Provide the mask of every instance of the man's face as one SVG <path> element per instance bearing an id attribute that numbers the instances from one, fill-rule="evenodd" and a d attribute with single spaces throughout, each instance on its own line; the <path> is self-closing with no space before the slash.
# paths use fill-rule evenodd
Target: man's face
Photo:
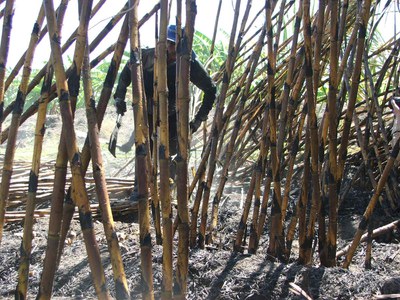
<path id="1" fill-rule="evenodd" d="M 171 42 L 172 41 L 167 41 L 167 47 L 168 59 L 168 63 L 174 62 L 176 59 L 176 52 L 175 43 Z"/>

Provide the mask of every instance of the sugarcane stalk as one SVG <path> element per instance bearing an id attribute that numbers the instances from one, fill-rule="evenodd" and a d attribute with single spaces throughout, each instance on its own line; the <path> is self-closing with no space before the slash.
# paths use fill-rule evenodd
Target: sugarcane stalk
<path id="1" fill-rule="evenodd" d="M 303 15 L 304 25 L 303 29 L 304 33 L 305 59 L 306 89 L 307 94 L 306 95 L 308 107 L 308 131 L 310 131 L 310 140 L 311 146 L 310 150 L 311 154 L 311 169 L 312 191 L 312 203 L 306 239 L 305 244 L 308 250 L 305 256 L 305 262 L 306 264 L 310 263 L 312 258 L 311 253 L 311 247 L 314 230 L 315 222 L 320 202 L 320 188 L 319 183 L 318 160 L 318 128 L 316 114 L 316 102 L 313 87 L 312 76 L 313 72 L 312 68 L 311 39 L 310 5 L 310 0 L 305 0 L 303 3 Z"/>
<path id="2" fill-rule="evenodd" d="M 219 210 L 219 205 L 226 182 L 228 178 L 228 172 L 233 154 L 233 150 L 236 144 L 239 131 L 241 127 L 244 108 L 247 100 L 248 100 L 252 81 L 253 81 L 255 71 L 261 52 L 264 38 L 266 33 L 265 26 L 260 35 L 256 48 L 255 47 L 252 57 L 248 61 L 246 69 L 247 71 L 244 72 L 236 90 L 240 92 L 240 86 L 242 86 L 247 79 L 246 85 L 241 95 L 237 111 L 236 119 L 233 130 L 230 136 L 230 140 L 225 155 L 225 160 L 221 178 L 217 191 L 214 197 L 212 205 L 211 218 L 206 243 L 212 243 L 215 232 L 217 226 Z"/>
<path id="3" fill-rule="evenodd" d="M 64 135 L 61 133 L 57 157 L 55 165 L 55 169 L 53 185 L 53 190 L 51 199 L 51 203 L 48 232 L 48 240 L 45 252 L 45 256 L 43 264 L 43 269 L 41 279 L 39 286 L 38 298 L 45 299 L 50 299 L 52 291 L 54 276 L 57 266 L 58 255 L 59 237 L 63 212 L 63 201 L 66 181 L 67 167 L 68 159 L 64 144 Z M 42 98 L 48 102 L 45 106 L 43 103 L 42 114 L 46 112 L 47 108 L 47 104 L 51 101 L 52 89 L 51 83 L 54 75 L 53 63 L 47 63 L 47 71 L 42 89 Z M 61 4 L 57 20 L 57 30 L 61 35 L 61 29 L 67 6 L 67 2 L 63 1 Z M 51 62 L 52 57 L 50 56 L 49 61 Z"/>
<path id="4" fill-rule="evenodd" d="M 370 111 L 368 120 L 368 124 L 370 124 L 369 129 L 372 128 L 372 115 L 376 114 L 378 122 L 379 136 L 376 131 L 371 132 L 374 144 L 374 150 L 376 154 L 379 170 L 381 174 L 382 171 L 382 163 L 380 158 L 379 151 L 377 145 L 377 140 L 382 138 L 383 142 L 384 153 L 387 154 L 389 153 L 389 141 L 387 135 L 387 131 L 384 126 L 382 116 L 382 112 L 379 104 L 377 98 L 377 89 L 381 88 L 373 84 L 373 80 L 371 71 L 367 60 L 364 64 L 365 74 L 367 78 L 366 83 L 370 89 L 372 97 L 370 105 Z M 390 175 L 389 176 L 387 184 L 386 182 L 385 190 L 391 210 L 396 210 L 396 205 L 394 197 L 396 189 L 397 183 L 397 179 Z M 367 52 L 364 48 L 364 57 L 367 57 Z M 389 183 L 393 187 L 391 188 L 389 187 Z"/>
<path id="5" fill-rule="evenodd" d="M 97 296 L 101 299 L 109 299 L 108 290 L 105 283 L 104 271 L 101 262 L 99 249 L 95 237 L 92 218 L 87 194 L 84 179 L 82 175 L 80 162 L 80 156 L 76 141 L 75 131 L 73 129 L 73 120 L 68 88 L 65 72 L 62 62 L 62 55 L 58 33 L 56 30 L 56 22 L 53 2 L 49 0 L 44 0 L 44 3 L 49 34 L 52 38 L 50 42 L 55 73 L 58 95 L 60 102 L 60 108 L 63 124 L 63 131 L 68 142 L 66 146 L 69 161 L 71 165 L 72 183 L 74 185 L 73 196 L 78 206 L 80 214 L 80 220 L 90 267 L 92 272 L 92 276 Z M 80 61 L 82 64 L 82 59 L 83 51 L 86 43 L 81 43 L 87 36 L 79 36 L 77 46 L 75 58 L 76 62 Z M 82 12 L 82 16 L 86 16 L 87 11 L 91 11 L 91 1 L 83 3 Z M 80 24 L 80 29 L 87 31 L 88 17 L 81 17 Z M 79 65 L 75 65 L 77 69 Z"/>
<path id="6" fill-rule="evenodd" d="M 93 169 L 93 174 L 96 186 L 96 192 L 100 206 L 103 223 L 112 265 L 116 295 L 116 299 L 130 299 L 130 296 L 118 241 L 117 234 L 115 227 L 109 199 L 107 185 L 104 172 L 103 160 L 101 152 L 101 147 L 99 139 L 99 130 L 95 107 L 95 101 L 93 97 L 88 50 L 88 45 L 87 43 L 83 65 L 83 78 L 85 97 L 86 114 L 88 122 L 89 140 L 90 145 Z"/>
<path id="7" fill-rule="evenodd" d="M 300 195 L 296 214 L 298 219 L 299 243 L 299 262 L 303 264 L 310 264 L 310 259 L 309 254 L 311 246 L 311 242 L 307 237 L 307 227 L 306 212 L 309 201 L 309 189 L 310 177 L 312 170 L 311 171 L 310 154 L 311 151 L 310 134 L 308 130 L 306 133 L 306 141 L 304 153 L 304 167 L 301 190 L 301 195 Z M 293 239 L 295 223 L 293 223 L 297 220 L 292 220 L 293 224 L 292 224 L 288 231 L 287 243 L 291 246 Z"/>
<path id="8" fill-rule="evenodd" d="M 17 94 L 10 127 L 11 128 L 10 135 L 7 144 L 4 158 L 4 162 L 0 195 L 0 242 L 1 244 L 4 222 L 4 216 L 9 195 L 9 189 L 12 173 L 12 167 L 14 162 L 14 158 L 18 131 L 20 120 L 27 93 L 27 87 L 31 71 L 31 67 L 35 50 L 37 45 L 38 35 L 40 28 L 44 18 L 44 14 L 39 14 L 37 22 L 34 26 L 25 59 L 21 82 Z"/>
<path id="9" fill-rule="evenodd" d="M 107 72 L 107 74 L 96 109 L 96 117 L 99 129 L 101 128 L 101 124 L 106 110 L 117 75 L 121 60 L 128 38 L 128 18 L 126 17 L 121 29 L 116 46 L 112 61 Z M 71 193 L 68 191 L 65 201 L 63 225 L 60 238 L 58 262 L 60 259 L 62 250 L 70 225 L 75 208 L 75 205 L 70 197 Z M 82 172 L 85 174 L 89 165 L 91 157 L 91 152 L 89 142 L 89 138 L 87 137 L 81 153 L 82 161 Z"/>
<path id="10" fill-rule="evenodd" d="M 139 211 L 140 246 L 142 282 L 142 295 L 143 299 L 154 299 L 153 289 L 152 258 L 151 250 L 150 221 L 148 199 L 148 171 L 147 158 L 149 146 L 149 134 L 144 112 L 144 108 L 147 107 L 144 95 L 142 89 L 142 71 L 140 49 L 139 43 L 138 20 L 138 9 L 139 1 L 129 0 L 130 16 L 129 20 L 130 40 L 130 56 L 132 79 L 132 103 L 134 115 L 135 129 L 136 163 L 136 171 L 143 176 L 136 176 L 138 188 Z"/>
<path id="11" fill-rule="evenodd" d="M 282 154 L 284 140 L 287 130 L 286 131 L 287 117 L 287 110 L 289 99 L 290 90 L 294 79 L 295 63 L 297 47 L 301 21 L 302 15 L 302 1 L 300 1 L 299 6 L 298 13 L 297 11 L 294 27 L 294 31 L 292 39 L 292 46 L 289 60 L 287 73 L 283 92 L 280 99 L 281 107 L 279 127 L 277 151 Z"/>
<path id="12" fill-rule="evenodd" d="M 160 18 L 160 34 L 158 44 L 157 76 L 159 104 L 160 132 L 159 159 L 160 173 L 160 198 L 162 209 L 162 220 L 163 228 L 162 227 L 163 262 L 162 299 L 172 299 L 173 272 L 173 264 L 172 251 L 173 245 L 172 241 L 173 237 L 172 230 L 172 213 L 170 189 L 169 183 L 170 173 L 169 164 L 170 156 L 169 147 L 168 102 L 167 77 L 167 49 L 166 45 L 167 41 L 168 9 L 168 0 L 159 1 L 161 5 L 160 9 L 161 13 Z M 152 147 L 156 150 L 156 145 Z"/>
<path id="13" fill-rule="evenodd" d="M 5 81 L 6 67 L 7 65 L 8 55 L 12 25 L 12 21 L 14 12 L 14 6 L 15 0 L 7 0 L 6 5 L 4 9 L 4 14 L 5 16 L 3 22 L 1 41 L 0 48 L 0 133 L 2 129 L 4 105 Z M 0 233 L 0 244 L 1 242 L 2 230 Z M 5 200 L 0 200 L 1 201 Z"/>
<path id="14" fill-rule="evenodd" d="M 148 121 L 153 123 L 152 124 L 149 129 L 153 131 L 150 133 L 151 137 L 150 137 L 152 144 L 150 152 L 152 155 L 148 157 L 148 163 L 150 171 L 149 174 L 150 175 L 149 180 L 152 201 L 151 202 L 153 221 L 155 225 L 156 237 L 156 242 L 158 245 L 162 245 L 161 215 L 161 209 L 159 193 L 158 176 L 158 163 L 159 151 L 158 147 L 159 143 L 158 134 L 158 129 L 160 121 L 159 114 L 158 82 L 158 68 L 159 50 L 157 45 L 154 51 L 155 51 L 153 67 L 154 68 L 153 73 L 154 86 L 153 89 L 153 104 L 152 119 Z M 156 30 L 155 39 L 156 45 L 158 38 L 158 16 L 157 14 L 155 23 Z M 167 13 L 167 9 L 165 7 L 165 13 Z"/>
<path id="15" fill-rule="evenodd" d="M 177 39 L 177 61 L 180 61 L 177 65 L 177 81 L 178 85 L 177 96 L 177 114 L 178 148 L 178 152 L 176 160 L 177 164 L 177 200 L 178 204 L 177 211 L 179 221 L 178 226 L 179 239 L 178 240 L 178 254 L 174 287 L 174 294 L 177 299 L 186 299 L 189 261 L 189 224 L 188 189 L 188 162 L 189 132 L 189 111 L 190 93 L 189 89 L 190 79 L 190 67 L 194 30 L 194 25 L 197 12 L 195 0 L 186 0 L 186 17 L 185 30 L 181 40 Z M 180 25 L 178 21 L 178 38 L 179 38 Z"/>
<path id="16" fill-rule="evenodd" d="M 271 226 L 269 246 L 267 252 L 273 257 L 282 257 L 285 248 L 283 234 L 282 209 L 282 200 L 280 176 L 280 164 L 277 151 L 277 123 L 276 100 L 275 101 L 276 93 L 275 77 L 276 67 L 276 57 L 273 48 L 272 14 L 273 8 L 272 3 L 267 2 L 265 14 L 266 14 L 267 38 L 268 58 L 268 70 L 267 77 L 268 81 L 266 98 L 268 109 L 265 110 L 264 118 L 269 117 L 269 123 L 270 155 L 270 162 L 272 171 L 273 189 L 273 193 L 271 213 Z"/>
<path id="17" fill-rule="evenodd" d="M 201 214 L 201 221 L 199 231 L 198 244 L 200 248 L 204 248 L 205 242 L 209 200 L 212 182 L 216 167 L 216 156 L 219 133 L 222 127 L 222 119 L 224 107 L 224 103 L 227 93 L 233 68 L 237 54 L 238 47 L 234 48 L 234 39 L 236 32 L 240 9 L 240 1 L 236 1 L 234 18 L 230 37 L 229 48 L 229 54 L 226 61 L 225 66 L 224 80 L 221 89 L 220 94 L 217 100 L 215 115 L 211 131 L 210 152 L 207 157 L 203 156 L 204 160 L 208 159 L 209 164 L 207 173 L 206 186 L 203 193 L 203 198 Z M 248 15 L 248 11 L 244 13 L 241 31 L 243 31 Z M 239 34 L 236 46 L 240 46 L 241 38 Z M 249 0 L 248 5 L 252 2 Z"/>
<path id="18" fill-rule="evenodd" d="M 220 15 L 222 3 L 222 0 L 219 0 L 219 2 L 216 15 L 214 28 L 212 40 L 210 48 L 210 60 L 213 56 L 214 52 L 215 42 L 218 26 Z"/>
<path id="19" fill-rule="evenodd" d="M 337 99 L 338 77 L 337 79 L 338 71 L 339 50 L 338 47 L 338 1 L 332 0 L 330 2 L 331 13 L 330 40 L 330 69 L 329 82 L 328 105 L 328 110 L 329 130 L 328 134 L 329 140 L 329 159 L 327 172 L 327 176 L 329 195 L 329 219 L 327 241 L 327 266 L 336 266 L 337 233 L 337 222 L 338 214 L 337 210 L 338 206 L 338 182 L 337 159 L 337 110 L 336 105 Z"/>
<path id="20" fill-rule="evenodd" d="M 255 186 L 256 178 L 256 171 L 257 170 L 253 169 L 250 183 L 248 192 L 247 193 L 240 222 L 236 233 L 236 236 L 233 249 L 236 252 L 243 252 L 243 239 L 245 235 L 247 225 L 246 227 L 247 220 L 251 206 L 251 202 Z"/>
<path id="21" fill-rule="evenodd" d="M 21 251 L 20 262 L 18 272 L 18 282 L 15 297 L 21 299 L 26 299 L 28 287 L 29 269 L 33 235 L 33 218 L 35 207 L 36 193 L 38 185 L 38 181 L 40 166 L 40 157 L 41 157 L 47 106 L 48 96 L 45 92 L 46 88 L 45 87 L 51 84 L 52 75 L 50 71 L 47 77 L 45 77 L 43 92 L 41 95 L 41 101 L 35 129 L 35 138 L 32 162 L 32 166 L 29 178 L 29 185 L 27 202 L 24 223 L 24 230 Z M 43 23 L 45 15 L 43 5 L 41 5 L 40 11 L 32 31 L 31 41 L 32 41 L 37 43 L 39 31 Z M 26 57 L 30 56 L 29 49 L 26 53 Z"/>
<path id="22" fill-rule="evenodd" d="M 343 268 L 348 268 L 364 232 L 367 228 L 367 225 L 372 215 L 380 194 L 385 186 L 386 181 L 395 162 L 400 149 L 400 139 L 398 139 L 388 159 L 383 172 L 380 178 L 376 189 L 363 215 L 362 219 L 359 224 L 358 228 L 354 236 L 354 238 L 347 253 L 345 260 L 343 263 Z"/>
<path id="23" fill-rule="evenodd" d="M 200 174 L 200 179 L 198 183 L 197 193 L 196 194 L 192 207 L 191 211 L 192 213 L 191 217 L 190 230 L 190 247 L 195 249 L 196 245 L 197 233 L 197 226 L 198 226 L 197 222 L 201 201 L 203 194 L 204 189 L 206 185 L 205 178 L 205 174 L 206 168 L 204 164 L 203 166 L 199 166 L 197 170 L 197 174 Z"/>

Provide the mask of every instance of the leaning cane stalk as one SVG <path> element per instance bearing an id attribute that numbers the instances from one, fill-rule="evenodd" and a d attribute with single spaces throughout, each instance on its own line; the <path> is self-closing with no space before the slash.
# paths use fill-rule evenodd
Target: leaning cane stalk
<path id="1" fill-rule="evenodd" d="M 1 133 L 3 118 L 4 103 L 5 83 L 5 76 L 9 49 L 10 37 L 12 26 L 12 22 L 14 11 L 14 6 L 15 0 L 7 0 L 5 8 L 3 24 L 1 41 L 0 50 L 0 131 Z M 1 240 L 1 232 L 0 234 L 0 242 Z"/>
<path id="2" fill-rule="evenodd" d="M 373 213 L 375 207 L 377 203 L 379 196 L 383 189 L 389 176 L 391 170 L 395 162 L 399 152 L 400 148 L 400 139 L 398 139 L 392 151 L 384 169 L 381 178 L 379 179 L 377 187 L 364 213 L 361 221 L 356 232 L 352 243 L 349 249 L 343 265 L 344 268 L 348 268 L 350 264 L 356 250 L 363 234 L 367 228 L 368 223 Z"/>
<path id="3" fill-rule="evenodd" d="M 358 22 L 359 26 L 359 33 L 357 41 L 357 45 L 355 63 L 352 75 L 351 87 L 349 97 L 343 128 L 341 142 L 338 155 L 338 182 L 341 181 L 343 176 L 345 163 L 345 159 L 347 156 L 347 150 L 348 146 L 351 127 L 351 122 L 353 118 L 357 118 L 355 117 L 354 112 L 358 91 L 360 75 L 361 75 L 361 70 L 363 54 L 368 22 L 371 2 L 370 0 L 364 1 L 361 13 L 361 17 Z M 374 182 L 375 180 L 371 181 Z"/>
<path id="4" fill-rule="evenodd" d="M 101 152 L 101 146 L 99 140 L 99 133 L 98 122 L 95 109 L 95 101 L 93 97 L 92 84 L 90 73 L 89 56 L 87 43 L 83 65 L 83 77 L 85 100 L 86 112 L 88 124 L 88 131 L 91 153 L 93 169 L 93 174 L 96 186 L 96 192 L 100 206 L 103 224 L 111 260 L 114 277 L 116 296 L 117 299 L 130 299 L 128 287 L 124 269 L 116 231 L 114 224 L 108 193 L 106 180 L 104 171 L 103 160 Z"/>
<path id="5" fill-rule="evenodd" d="M 51 295 L 55 272 L 57 265 L 54 261 L 57 261 L 59 239 L 59 235 L 63 211 L 63 202 L 66 180 L 68 157 L 64 145 L 64 136 L 61 134 L 55 168 L 52 198 L 51 199 L 51 205 L 48 229 L 48 239 L 40 284 L 38 298 L 43 299 L 49 299 Z M 42 89 L 42 98 L 48 103 L 55 97 L 55 93 L 51 84 L 54 74 L 53 64 L 51 63 L 52 57 L 50 56 L 46 74 Z M 57 20 L 57 29 L 60 35 L 61 34 L 61 30 L 66 8 L 67 8 L 67 1 L 63 1 L 60 5 L 60 8 Z M 47 108 L 47 104 L 43 109 L 45 114 Z"/>
<path id="6" fill-rule="evenodd" d="M 38 181 L 40 166 L 40 160 L 42 149 L 46 116 L 46 113 L 48 98 L 45 92 L 46 88 L 45 87 L 51 84 L 52 72 L 49 72 L 46 77 L 43 85 L 44 91 L 40 97 L 44 96 L 40 104 L 35 131 L 35 138 L 32 162 L 32 166 L 29 178 L 29 186 L 24 225 L 24 231 L 21 249 L 20 265 L 18 271 L 18 282 L 15 297 L 21 299 L 26 299 L 27 295 L 28 285 L 30 257 L 31 253 L 33 235 L 32 231 L 33 225 L 33 216 L 35 207 L 36 193 L 38 185 Z M 31 39 L 32 40 L 37 42 L 39 31 L 43 23 L 45 15 L 43 5 L 42 5 L 37 19 L 34 26 Z M 29 54 L 28 50 L 25 54 Z"/>
<path id="7" fill-rule="evenodd" d="M 298 40 L 300 29 L 301 20 L 302 12 L 302 1 L 300 1 L 299 6 L 298 13 L 297 11 L 294 27 L 294 31 L 292 41 L 292 48 L 288 65 L 287 75 L 285 80 L 284 89 L 280 99 L 281 107 L 279 127 L 278 140 L 278 144 L 277 148 L 278 153 L 282 153 L 284 140 L 286 131 L 287 117 L 287 110 L 289 99 L 290 90 L 294 79 L 295 63 L 297 47 Z"/>
<path id="8" fill-rule="evenodd" d="M 80 220 L 90 267 L 92 272 L 92 276 L 96 293 L 99 299 L 108 299 L 109 296 L 105 281 L 104 271 L 101 262 L 99 249 L 96 241 L 87 192 L 86 192 L 84 179 L 82 175 L 80 163 L 80 156 L 76 141 L 75 130 L 73 130 L 73 120 L 68 88 L 65 72 L 62 62 L 62 54 L 58 34 L 56 30 L 56 22 L 53 1 L 49 0 L 44 0 L 45 9 L 47 22 L 49 30 L 49 34 L 52 38 L 50 42 L 55 73 L 58 95 L 60 102 L 60 108 L 63 124 L 63 131 L 67 141 L 66 145 L 69 161 L 71 165 L 72 183 L 74 185 L 73 196 L 78 206 L 79 210 Z M 86 13 L 91 10 L 91 0 L 83 4 L 81 15 L 80 26 L 83 30 L 87 30 L 89 17 Z M 85 50 L 85 43 L 78 45 L 77 48 L 82 47 L 81 56 L 83 55 L 82 50 Z M 79 61 L 79 55 L 74 57 Z M 81 38 L 85 39 L 86 35 Z"/>
<path id="9" fill-rule="evenodd" d="M 236 235 L 236 236 L 234 244 L 234 251 L 237 252 L 243 252 L 243 240 L 246 230 L 246 225 L 251 206 L 251 202 L 255 186 L 256 178 L 256 171 L 253 165 L 253 170 L 252 172 L 251 179 L 248 192 L 247 193 L 241 218 Z"/>
<path id="10" fill-rule="evenodd" d="M 34 26 L 25 59 L 21 82 L 17 93 L 10 126 L 11 129 L 9 134 L 9 138 L 7 142 L 6 151 L 4 157 L 4 164 L 2 174 L 2 180 L 0 188 L 0 242 L 1 244 L 4 222 L 4 217 L 9 196 L 9 188 L 12 174 L 18 131 L 20 120 L 27 93 L 27 87 L 29 80 L 34 53 L 37 45 L 38 33 L 44 18 L 43 12 L 41 12 L 37 20 L 37 26 Z"/>
<path id="11" fill-rule="evenodd" d="M 226 182 L 228 178 L 228 173 L 237 139 L 242 123 L 242 119 L 246 101 L 249 97 L 251 85 L 259 58 L 261 53 L 264 38 L 266 33 L 265 26 L 261 33 L 257 44 L 251 57 L 248 61 L 246 69 L 247 71 L 244 72 L 236 90 L 240 92 L 240 87 L 246 82 L 245 89 L 241 95 L 237 111 L 236 119 L 225 156 L 225 160 L 221 178 L 218 188 L 213 200 L 210 224 L 208 230 L 208 236 L 206 243 L 212 243 L 215 232 L 217 226 L 219 210 L 219 205 Z"/>
<path id="12" fill-rule="evenodd" d="M 121 31 L 116 46 L 112 61 L 107 72 L 107 74 L 100 96 L 96 110 L 96 118 L 100 129 L 111 94 L 113 86 L 115 82 L 123 53 L 128 39 L 128 18 L 126 17 L 122 26 Z M 60 239 L 57 262 L 59 263 L 64 243 L 68 232 L 75 208 L 75 205 L 71 198 L 71 193 L 70 188 L 65 198 L 63 221 Z M 91 152 L 89 144 L 89 138 L 87 137 L 81 153 L 82 165 L 82 169 L 83 175 L 85 175 L 91 159 Z"/>
<path id="13" fill-rule="evenodd" d="M 197 222 L 201 201 L 206 184 L 205 179 L 205 173 L 206 169 L 204 165 L 198 167 L 197 172 L 200 176 L 200 178 L 198 182 L 198 187 L 191 211 L 192 213 L 191 217 L 190 230 L 190 245 L 191 249 L 196 247 L 197 229 Z"/>
<path id="14" fill-rule="evenodd" d="M 208 213 L 208 207 L 212 182 L 216 167 L 216 155 L 218 143 L 218 137 L 223 125 L 223 119 L 222 119 L 224 107 L 224 103 L 228 90 L 233 69 L 238 52 L 238 47 L 234 48 L 234 39 L 236 32 L 240 8 L 240 1 L 236 0 L 234 19 L 231 32 L 229 46 L 229 51 L 230 55 L 228 55 L 225 65 L 224 81 L 223 82 L 216 106 L 216 110 L 211 132 L 210 151 L 209 156 L 202 159 L 208 159 L 209 164 L 207 173 L 206 186 L 203 193 L 203 198 L 198 242 L 200 248 L 204 248 Z M 248 11 L 251 5 L 247 5 L 247 11 L 244 15 L 241 28 L 241 32 L 243 33 L 249 12 Z M 240 46 L 241 38 L 239 34 L 236 45 L 236 46 Z M 252 2 L 249 0 L 249 4 Z"/>
<path id="15" fill-rule="evenodd" d="M 136 159 L 136 171 L 143 176 L 137 176 L 139 207 L 139 219 L 141 258 L 142 286 L 142 295 L 143 299 L 154 299 L 154 292 L 153 284 L 151 244 L 149 207 L 148 202 L 148 169 L 147 158 L 149 146 L 148 144 L 149 140 L 148 125 L 144 114 L 144 110 L 146 103 L 142 88 L 142 71 L 140 50 L 139 43 L 138 20 L 138 0 L 129 0 L 130 13 L 129 21 L 130 39 L 130 53 L 132 84 L 132 104 L 134 113 L 135 131 Z"/>

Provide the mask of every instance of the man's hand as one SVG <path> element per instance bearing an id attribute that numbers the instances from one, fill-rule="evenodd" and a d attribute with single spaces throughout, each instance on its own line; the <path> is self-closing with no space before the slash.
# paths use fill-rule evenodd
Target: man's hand
<path id="1" fill-rule="evenodd" d="M 198 118 L 196 118 L 190 122 L 189 127 L 190 125 L 190 130 L 192 134 L 196 132 L 200 126 L 202 122 L 203 121 Z"/>
<path id="2" fill-rule="evenodd" d="M 121 98 L 115 98 L 115 104 L 117 113 L 122 115 L 122 117 L 127 110 L 127 108 L 125 100 Z"/>

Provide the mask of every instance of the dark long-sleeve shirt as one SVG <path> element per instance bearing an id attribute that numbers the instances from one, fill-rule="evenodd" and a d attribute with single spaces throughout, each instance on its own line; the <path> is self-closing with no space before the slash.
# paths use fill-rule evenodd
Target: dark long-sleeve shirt
<path id="1" fill-rule="evenodd" d="M 216 86 L 200 62 L 194 57 L 192 56 L 190 70 L 190 81 L 200 89 L 202 90 L 204 94 L 202 103 L 194 119 L 202 120 L 202 121 L 206 120 L 209 112 L 211 110 L 216 97 Z M 151 115 L 154 84 L 154 48 L 149 48 L 147 49 L 142 49 L 142 60 L 145 92 L 148 103 L 148 111 Z M 176 63 L 174 62 L 167 65 L 168 107 L 169 115 L 176 114 L 176 88 L 175 84 L 176 80 Z M 127 88 L 131 83 L 131 73 L 129 63 L 127 63 L 121 72 L 114 98 L 125 99 Z"/>

